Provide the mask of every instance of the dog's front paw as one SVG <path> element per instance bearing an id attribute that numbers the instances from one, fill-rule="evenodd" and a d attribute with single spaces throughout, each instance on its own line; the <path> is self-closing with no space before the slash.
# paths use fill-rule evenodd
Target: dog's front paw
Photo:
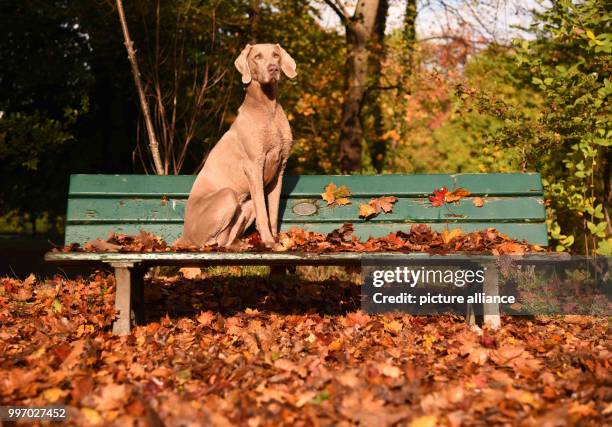
<path id="1" fill-rule="evenodd" d="M 267 238 L 269 239 L 262 239 L 262 243 L 267 247 L 265 248 L 272 248 L 277 244 L 276 239 L 272 238 Z"/>

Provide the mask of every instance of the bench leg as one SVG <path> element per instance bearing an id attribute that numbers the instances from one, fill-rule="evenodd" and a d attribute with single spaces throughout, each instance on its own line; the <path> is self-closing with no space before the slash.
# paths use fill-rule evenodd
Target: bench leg
<path id="1" fill-rule="evenodd" d="M 132 284 L 132 272 L 131 270 L 134 265 L 133 263 L 119 263 L 111 263 L 111 265 L 114 269 L 115 273 L 116 286 L 115 305 L 115 310 L 118 311 L 118 318 L 114 321 L 112 330 L 115 335 L 126 335 L 130 333 L 131 327 L 131 316 Z"/>
<path id="2" fill-rule="evenodd" d="M 466 306 L 466 312 L 465 319 L 467 324 L 470 325 L 476 325 L 476 316 L 474 310 L 473 304 L 469 303 Z"/>
<path id="3" fill-rule="evenodd" d="M 484 266 L 488 269 L 485 272 L 484 288 L 483 291 L 488 296 L 499 296 L 499 281 L 497 265 L 494 263 L 488 263 Z M 492 329 L 499 329 L 501 326 L 501 320 L 499 304 L 493 303 L 489 304 L 483 304 L 483 320 L 484 326 L 487 326 Z"/>
<path id="4" fill-rule="evenodd" d="M 147 269 L 146 267 L 136 266 L 131 269 L 131 316 L 132 324 L 138 325 L 143 324 L 145 320 L 144 299 L 144 275 Z"/>

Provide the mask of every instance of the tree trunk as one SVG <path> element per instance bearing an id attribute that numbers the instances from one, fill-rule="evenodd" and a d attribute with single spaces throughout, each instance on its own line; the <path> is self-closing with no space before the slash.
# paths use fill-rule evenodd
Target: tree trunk
<path id="1" fill-rule="evenodd" d="M 372 92 L 372 111 L 374 123 L 374 129 L 373 142 L 370 149 L 371 163 L 378 173 L 382 172 L 387 149 L 387 143 L 382 137 L 385 131 L 380 95 L 381 91 L 376 89 Z M 372 71 L 372 81 L 377 82 L 380 87 L 384 86 L 381 71 L 386 56 L 386 52 L 384 42 L 384 35 L 389 5 L 387 0 L 380 0 L 375 24 L 374 45 L 372 49 L 374 56 L 371 61 Z"/>
<path id="2" fill-rule="evenodd" d="M 361 161 L 363 130 L 360 116 L 368 81 L 368 60 L 369 56 L 368 45 L 372 38 L 379 4 L 379 0 L 360 0 L 357 4 L 353 18 L 345 22 L 347 50 L 346 73 L 346 88 L 341 121 L 340 142 L 340 165 L 343 172 L 351 172 L 361 169 Z"/>
<path id="3" fill-rule="evenodd" d="M 414 64 L 414 56 L 416 44 L 416 28 L 417 8 L 417 4 L 416 0 L 406 0 L 406 5 L 405 16 L 403 22 L 402 36 L 404 48 L 403 63 L 403 72 L 400 87 L 400 92 L 404 91 L 409 77 L 412 71 Z"/>
<path id="4" fill-rule="evenodd" d="M 150 114 L 148 105 L 141 82 L 141 77 L 136 56 L 129 33 L 123 7 L 122 0 L 116 0 L 119 17 L 123 32 L 125 44 L 135 84 L 138 94 L 149 141 L 149 145 L 157 175 L 165 175 L 159 151 L 159 145 L 155 133 Z"/>

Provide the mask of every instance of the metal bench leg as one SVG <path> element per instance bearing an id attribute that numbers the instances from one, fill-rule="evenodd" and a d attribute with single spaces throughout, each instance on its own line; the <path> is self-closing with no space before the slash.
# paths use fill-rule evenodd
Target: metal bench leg
<path id="1" fill-rule="evenodd" d="M 114 321 L 112 330 L 113 334 L 122 335 L 130 334 L 131 324 L 131 310 L 132 288 L 132 274 L 131 270 L 134 264 L 129 262 L 119 262 L 110 264 L 114 269 L 115 273 L 116 287 L 115 304 L 115 308 L 118 312 L 118 318 Z"/>
<path id="2" fill-rule="evenodd" d="M 495 296 L 499 295 L 498 271 L 497 266 L 494 262 L 492 263 L 488 263 L 484 266 L 488 269 L 485 272 L 484 288 L 483 291 L 488 296 Z M 499 304 L 493 303 L 489 304 L 483 304 L 484 325 L 492 329 L 499 329 L 501 326 L 501 321 Z"/>

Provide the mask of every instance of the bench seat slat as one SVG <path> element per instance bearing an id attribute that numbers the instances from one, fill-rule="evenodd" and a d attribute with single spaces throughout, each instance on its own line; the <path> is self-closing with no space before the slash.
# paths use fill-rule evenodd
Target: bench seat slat
<path id="1" fill-rule="evenodd" d="M 541 222 L 545 220 L 545 211 L 542 197 L 487 197 L 485 205 L 479 208 L 473 205 L 473 198 L 469 197 L 450 205 L 434 208 L 426 198 L 401 198 L 395 204 L 392 212 L 386 214 L 382 213 L 366 221 L 374 223 L 387 222 L 485 222 Z M 183 223 L 186 199 L 141 199 L 137 198 L 103 199 L 74 198 L 68 202 L 68 224 L 99 223 Z M 280 214 L 283 223 L 324 222 L 366 222 L 358 214 L 359 205 L 368 203 L 370 198 L 351 198 L 352 204 L 335 207 L 327 207 L 326 202 L 320 199 L 285 199 L 281 201 Z M 305 216 L 295 212 L 295 206 L 305 202 L 312 206 L 316 206 L 317 210 L 314 214 Z"/>
<path id="2" fill-rule="evenodd" d="M 482 174 L 433 174 L 360 176 L 356 175 L 313 175 L 285 176 L 282 193 L 284 197 L 318 197 L 329 183 L 333 182 L 337 185 L 347 185 L 355 196 L 372 197 L 387 195 L 422 197 L 432 193 L 434 189 L 444 186 L 451 190 L 458 187 L 465 187 L 475 195 L 542 195 L 541 176 L 537 173 L 496 173 L 487 175 L 485 180 Z M 72 175 L 70 186 L 69 197 L 114 197 L 128 194 L 137 197 L 157 197 L 163 195 L 170 197 L 187 197 L 195 179 L 194 175 L 165 176 L 143 175 Z"/>
<path id="3" fill-rule="evenodd" d="M 182 233 L 183 224 L 140 224 L 112 223 L 105 224 L 69 225 L 66 230 L 66 244 L 73 242 L 82 243 L 98 238 L 107 238 L 110 229 L 117 233 L 131 235 L 139 233 L 141 229 L 162 237 L 169 243 L 174 242 Z M 520 240 L 526 240 L 533 244 L 547 245 L 547 234 L 545 225 L 541 223 L 491 223 L 465 223 L 459 224 L 429 223 L 432 229 L 440 231 L 446 229 L 450 230 L 459 228 L 465 232 L 480 230 L 493 227 L 513 238 Z M 375 223 L 354 223 L 355 234 L 364 242 L 369 236 L 378 237 L 386 235 L 391 232 L 402 230 L 406 232 L 410 230 L 411 224 Z M 300 223 L 300 228 L 323 233 L 328 233 L 339 227 L 342 223 Z M 280 228 L 285 232 L 296 224 L 284 223 Z"/>

